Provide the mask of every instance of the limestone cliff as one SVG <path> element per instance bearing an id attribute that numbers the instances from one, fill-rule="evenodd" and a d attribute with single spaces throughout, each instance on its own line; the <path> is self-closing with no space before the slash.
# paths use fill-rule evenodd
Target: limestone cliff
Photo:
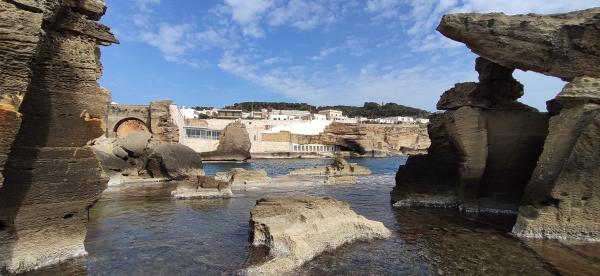
<path id="1" fill-rule="evenodd" d="M 519 206 L 517 222 L 513 229 L 514 234 L 531 237 L 572 238 L 591 240 L 600 240 L 600 115 L 600 71 L 597 65 L 600 60 L 600 7 L 566 14 L 548 15 L 461 14 L 445 15 L 438 28 L 441 33 L 453 39 L 464 43 L 474 52 L 482 56 L 477 61 L 476 69 L 479 73 L 479 83 L 461 83 L 443 94 L 437 106 L 447 112 L 432 117 L 429 132 L 432 142 L 427 156 L 412 157 L 398 170 L 393 198 L 400 201 L 395 206 L 407 206 L 421 199 L 430 202 L 425 195 L 430 195 L 452 205 L 461 205 L 466 211 L 513 210 Z M 534 71 L 570 81 L 556 98 L 548 102 L 548 114 L 543 114 L 515 101 L 523 94 L 523 87 L 510 76 L 515 68 Z"/>
<path id="2" fill-rule="evenodd" d="M 51 264 L 86 253 L 83 244 L 86 232 L 87 209 L 95 201 L 106 186 L 107 178 L 102 176 L 99 163 L 86 142 L 103 134 L 107 104 L 110 100 L 110 94 L 98 85 L 97 81 L 101 74 L 99 45 L 108 45 L 117 41 L 107 27 L 96 22 L 104 13 L 106 8 L 102 0 L 43 0 L 35 1 L 13 0 L 1 0 L 0 5 L 0 171 L 2 175 L 0 193 L 0 271 L 20 272 Z"/>

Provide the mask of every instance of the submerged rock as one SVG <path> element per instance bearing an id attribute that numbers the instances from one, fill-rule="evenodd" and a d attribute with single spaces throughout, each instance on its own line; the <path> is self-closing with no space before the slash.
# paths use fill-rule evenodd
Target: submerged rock
<path id="1" fill-rule="evenodd" d="M 235 189 L 241 189 L 245 190 L 249 187 L 253 187 L 267 185 L 271 183 L 271 178 L 267 174 L 266 170 L 262 169 L 256 170 L 246 170 L 242 168 L 233 168 L 226 172 L 220 172 L 216 173 L 216 179 L 228 182 Z"/>
<path id="2" fill-rule="evenodd" d="M 300 169 L 289 172 L 289 175 L 308 175 L 331 176 L 349 176 L 366 175 L 370 175 L 371 173 L 370 169 L 360 166 L 355 163 L 349 163 L 345 160 L 341 154 L 336 154 L 336 155 L 331 165 L 325 166 L 316 166 L 312 168 Z"/>
<path id="3" fill-rule="evenodd" d="M 220 180 L 210 176 L 197 176 L 197 177 L 185 179 L 177 182 L 176 189 L 171 192 L 171 195 L 176 199 L 193 199 L 224 198 L 230 198 L 232 195 L 231 186 L 229 182 Z"/>
<path id="4" fill-rule="evenodd" d="M 328 197 L 302 196 L 291 196 L 293 197 L 265 198 L 258 200 L 256 206 L 251 212 L 250 224 L 252 229 L 251 240 L 253 246 L 266 248 L 270 259 L 247 268 L 247 273 L 251 275 L 279 275 L 287 273 L 325 251 L 332 250 L 344 244 L 360 240 L 384 239 L 389 237 L 391 233 L 382 223 L 366 219 L 352 211 L 347 203 Z"/>

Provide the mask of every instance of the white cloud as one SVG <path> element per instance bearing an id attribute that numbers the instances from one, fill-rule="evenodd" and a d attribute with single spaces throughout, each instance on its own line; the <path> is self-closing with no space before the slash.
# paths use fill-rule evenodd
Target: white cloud
<path id="1" fill-rule="evenodd" d="M 232 15 L 232 19 L 238 23 L 242 27 L 244 34 L 254 37 L 260 37 L 264 35 L 264 31 L 259 27 L 260 21 L 264 14 L 274 3 L 272 0 L 224 0 L 230 9 Z"/>
<path id="2" fill-rule="evenodd" d="M 140 34 L 140 40 L 161 50 L 167 60 L 173 60 L 185 54 L 185 52 L 194 46 L 189 40 L 189 33 L 192 29 L 191 25 L 187 24 L 171 25 L 161 24 L 156 32 L 144 31 Z"/>
<path id="3" fill-rule="evenodd" d="M 150 6 L 160 4 L 161 0 L 134 0 L 135 5 L 141 10 L 144 11 L 146 11 L 150 10 Z"/>
<path id="4" fill-rule="evenodd" d="M 304 30 L 312 29 L 320 25 L 330 23 L 335 21 L 335 16 L 333 12 L 329 10 L 319 2 L 313 2 L 302 0 L 290 0 L 288 3 L 274 9 L 268 16 L 269 17 L 268 22 L 270 26 L 280 26 L 285 24 L 289 24 L 299 29 Z"/>

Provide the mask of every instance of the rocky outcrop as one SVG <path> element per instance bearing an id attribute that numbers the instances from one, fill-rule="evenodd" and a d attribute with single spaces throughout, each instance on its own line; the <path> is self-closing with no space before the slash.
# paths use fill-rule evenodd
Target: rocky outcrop
<path id="1" fill-rule="evenodd" d="M 232 195 L 231 186 L 229 182 L 221 180 L 211 176 L 196 176 L 184 180 L 178 181 L 175 189 L 170 194 L 176 199 L 199 199 L 222 198 L 230 198 Z"/>
<path id="2" fill-rule="evenodd" d="M 336 155 L 331 165 L 325 166 L 316 166 L 312 168 L 300 169 L 289 172 L 289 175 L 314 175 L 331 177 L 346 176 L 371 175 L 370 169 L 365 167 L 360 166 L 355 163 L 348 163 L 341 154 L 336 154 Z M 333 178 L 329 183 L 334 183 Z M 346 180 L 351 178 L 345 177 Z"/>
<path id="3" fill-rule="evenodd" d="M 219 139 L 219 144 L 216 151 L 201 153 L 202 159 L 212 161 L 243 161 L 250 158 L 250 153 L 251 143 L 248 132 L 244 124 L 240 121 L 236 121 L 226 126 L 224 130 L 223 130 Z"/>
<path id="4" fill-rule="evenodd" d="M 556 77 L 569 81 L 576 77 L 584 76 L 593 77 L 600 77 L 600 72 L 597 65 L 600 61 L 600 48 L 597 43 L 600 39 L 600 32 L 598 27 L 600 7 L 563 14 L 549 15 L 537 15 L 533 14 L 509 16 L 500 13 L 482 14 L 467 13 L 444 15 L 437 30 L 449 38 L 464 43 L 475 53 L 507 68 L 518 68 L 524 70 L 529 70 Z"/>
<path id="5" fill-rule="evenodd" d="M 587 85 L 593 82 L 588 79 L 576 78 L 574 82 L 566 85 L 563 90 L 556 99 L 563 107 L 559 114 L 551 118 L 548 138 L 545 143 L 544 149 L 525 191 L 517 222 L 513 230 L 515 234 L 528 237 L 573 238 L 591 240 L 600 240 L 600 105 L 593 103 L 591 95 L 600 93 L 600 86 Z M 590 90 L 583 89 L 587 86 Z M 596 97 L 596 102 L 600 97 Z"/>
<path id="6" fill-rule="evenodd" d="M 546 115 L 516 101 L 523 93 L 523 86 L 512 77 L 512 70 L 496 64 L 479 57 L 476 62 L 476 69 L 479 73 L 480 82 L 459 84 L 443 94 L 438 104 L 438 109 L 447 109 L 445 113 L 431 116 L 430 136 L 432 143 L 427 156 L 410 158 L 406 165 L 400 169 L 397 175 L 397 186 L 393 194 L 396 201 L 402 201 L 395 206 L 407 206 L 409 202 L 418 205 L 442 205 L 455 206 L 459 204 L 468 211 L 478 211 L 482 209 L 498 209 L 502 211 L 516 211 L 524 190 L 541 151 L 547 132 L 548 119 Z M 432 198 L 443 198 L 439 203 L 432 202 Z"/>
<path id="7" fill-rule="evenodd" d="M 52 0 L 28 1 L 14 1 L 2 0 L 0 4 L 0 171 L 3 177 L 0 193 L 0 269 L 13 273 L 29 270 L 86 254 L 83 244 L 86 232 L 87 210 L 99 196 L 106 186 L 107 178 L 103 176 L 100 165 L 86 142 L 103 134 L 110 93 L 100 87 L 97 81 L 101 74 L 98 45 L 108 45 L 117 41 L 107 27 L 95 22 L 103 15 L 105 8 L 104 2 L 99 0 L 66 1 Z"/>
<path id="8" fill-rule="evenodd" d="M 95 154 L 100 161 L 105 173 L 111 178 L 109 185 L 119 185 L 127 181 L 134 181 L 145 178 L 154 178 L 168 180 L 179 180 L 193 178 L 204 174 L 202 167 L 202 161 L 199 155 L 189 147 L 178 144 L 165 144 L 155 138 L 148 132 L 133 132 L 124 137 L 116 138 L 99 138 L 94 140 L 91 144 Z"/>
<path id="9" fill-rule="evenodd" d="M 240 190 L 245 190 L 251 187 L 263 186 L 267 185 L 271 183 L 271 178 L 267 174 L 266 170 L 262 169 L 254 170 L 246 170 L 242 168 L 233 168 L 225 172 L 220 172 L 216 173 L 216 179 L 229 182 L 233 189 Z"/>
<path id="10" fill-rule="evenodd" d="M 249 275 L 279 275 L 291 272 L 295 268 L 310 260 L 325 251 L 334 249 L 341 245 L 359 240 L 384 239 L 392 234 L 382 223 L 369 220 L 351 210 L 348 204 L 328 197 L 302 196 L 294 196 L 293 197 L 267 198 L 258 200 L 256 206 L 251 212 L 250 224 L 252 229 L 251 240 L 253 247 L 266 249 L 268 258 L 261 263 L 256 264 L 246 269 Z"/>
<path id="11" fill-rule="evenodd" d="M 385 125 L 363 124 L 347 124 L 334 122 L 325 128 L 325 132 L 318 136 L 317 140 L 311 143 L 321 144 L 338 145 L 345 149 L 364 156 L 386 156 L 405 155 L 409 153 L 417 152 L 426 150 L 430 146 L 430 141 L 427 134 L 426 126 L 417 124 L 413 125 Z"/>
<path id="12" fill-rule="evenodd" d="M 409 159 L 406 165 L 399 169 L 393 198 L 399 200 L 395 205 L 405 207 L 430 195 L 452 205 L 460 204 L 466 211 L 488 209 L 487 203 L 496 208 L 508 205 L 510 210 L 516 199 L 519 206 L 517 220 L 512 233 L 528 237 L 571 238 L 600 241 L 600 166 L 600 86 L 598 64 L 600 56 L 599 8 L 587 10 L 557 15 L 526 15 L 508 16 L 501 14 L 460 14 L 444 16 L 438 30 L 449 37 L 462 42 L 483 57 L 477 60 L 477 70 L 480 75 L 480 83 L 459 84 L 442 96 L 437 108 L 449 110 L 434 117 L 429 131 L 432 142 L 428 155 Z M 556 98 L 548 102 L 548 115 L 540 114 L 521 104 L 512 101 L 521 95 L 520 85 L 508 75 L 514 68 L 531 70 L 570 81 Z M 433 203 L 429 200 L 428 205 L 445 205 Z"/>

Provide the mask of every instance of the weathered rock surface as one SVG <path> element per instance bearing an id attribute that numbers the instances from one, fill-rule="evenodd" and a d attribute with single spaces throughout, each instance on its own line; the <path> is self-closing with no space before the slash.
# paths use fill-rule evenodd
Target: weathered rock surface
<path id="1" fill-rule="evenodd" d="M 201 153 L 202 159 L 209 161 L 243 161 L 250 158 L 251 141 L 247 130 L 245 126 L 242 122 L 236 121 L 226 126 L 224 130 L 222 131 L 217 150 L 211 152 Z"/>
<path id="2" fill-rule="evenodd" d="M 196 199 L 225 198 L 230 198 L 232 195 L 231 186 L 229 182 L 221 180 L 211 176 L 196 176 L 198 177 L 193 177 L 177 182 L 176 189 L 171 192 L 171 195 L 176 199 Z"/>
<path id="3" fill-rule="evenodd" d="M 438 29 L 442 34 L 454 40 L 462 42 L 475 53 L 505 67 L 529 70 L 556 77 L 569 81 L 576 77 L 585 76 L 599 78 L 600 74 L 597 66 L 600 62 L 600 30 L 598 26 L 600 21 L 600 7 L 586 10 L 554 15 L 538 15 L 532 14 L 508 16 L 500 13 L 482 14 L 470 13 L 445 15 L 442 19 Z"/>
<path id="4" fill-rule="evenodd" d="M 600 240 L 600 102 L 600 86 L 598 64 L 600 60 L 600 7 L 566 14 L 542 16 L 533 14 L 513 16 L 498 14 L 460 14 L 444 16 L 438 30 L 450 38 L 463 42 L 476 53 L 500 65 L 478 58 L 476 68 L 480 75 L 480 82 L 460 84 L 443 95 L 437 107 L 449 110 L 433 117 L 429 130 L 432 143 L 427 156 L 411 157 L 397 174 L 397 185 L 393 194 L 397 206 L 428 205 L 444 205 L 439 203 L 451 198 L 454 191 L 458 196 L 456 202 L 467 211 L 490 210 L 486 204 L 492 203 L 492 207 L 512 205 L 518 199 L 519 208 L 517 221 L 513 228 L 515 235 L 542 238 L 571 238 L 589 240 Z M 549 115 L 541 114 L 512 102 L 519 96 L 519 87 L 509 75 L 511 68 L 531 70 L 570 81 L 556 98 L 547 102 Z M 445 177 L 425 175 L 420 174 L 437 174 Z M 438 198 L 436 203 L 429 198 Z M 548 123 L 545 116 L 551 116 Z"/>
<path id="5" fill-rule="evenodd" d="M 262 186 L 267 185 L 271 183 L 271 178 L 267 174 L 266 170 L 262 169 L 256 170 L 246 170 L 242 168 L 233 168 L 226 172 L 220 172 L 216 173 L 216 179 L 229 182 L 233 189 L 239 189 L 244 190 L 250 187 Z"/>
<path id="6" fill-rule="evenodd" d="M 544 148 L 530 181 L 527 185 L 516 225 L 513 230 L 515 234 L 528 237 L 564 238 L 572 238 L 590 240 L 600 240 L 600 105 L 594 104 L 583 104 L 576 107 L 561 110 L 560 114 L 551 118 L 549 132 Z M 564 89 L 571 89 L 571 85 L 567 85 Z"/>
<path id="7" fill-rule="evenodd" d="M 445 113 L 432 116 L 429 131 L 432 143 L 427 156 L 411 156 L 405 166 L 401 167 L 397 175 L 397 185 L 393 194 L 394 201 L 404 201 L 398 206 L 419 205 L 441 205 L 456 206 L 456 204 L 447 204 L 448 199 L 437 204 L 426 196 L 452 198 L 454 193 L 458 203 L 468 211 L 493 208 L 508 208 L 516 210 L 526 184 L 541 152 L 547 130 L 548 119 L 546 115 L 515 101 L 522 93 L 522 85 L 517 82 L 510 75 L 513 70 L 491 63 L 487 60 L 478 57 L 476 67 L 480 74 L 480 83 L 460 84 L 456 87 L 468 87 L 469 89 L 452 89 L 443 94 L 437 108 L 449 109 Z M 418 203 L 421 198 L 424 202 Z"/>
<path id="8" fill-rule="evenodd" d="M 287 273 L 325 251 L 332 250 L 344 244 L 359 240 L 383 239 L 388 237 L 392 234 L 382 223 L 369 220 L 357 214 L 351 210 L 348 204 L 328 197 L 301 196 L 266 198 L 257 201 L 257 205 L 251 212 L 250 224 L 252 229 L 251 240 L 253 247 L 266 247 L 271 258 L 262 263 L 251 266 L 246 271 L 251 275 L 279 275 Z"/>
<path id="9" fill-rule="evenodd" d="M 364 156 L 383 156 L 406 155 L 407 153 L 426 150 L 429 146 L 430 142 L 424 125 L 384 125 L 362 124 L 347 124 L 335 122 L 327 126 L 323 134 L 319 135 L 317 140 L 311 143 L 337 145 Z"/>
<path id="10" fill-rule="evenodd" d="M 87 210 L 99 196 L 106 186 L 108 179 L 104 177 L 98 161 L 86 142 L 103 134 L 106 115 L 110 94 L 96 83 L 101 74 L 98 45 L 106 45 L 117 42 L 109 29 L 96 22 L 104 12 L 104 2 L 97 0 L 67 1 L 51 0 L 29 1 L 4 1 L 0 2 L 0 171 L 3 176 L 0 192 L 0 271 L 5 270 L 11 273 L 29 270 L 86 254 L 83 244 L 86 232 Z"/>
<path id="11" fill-rule="evenodd" d="M 310 175 L 333 176 L 349 176 L 366 175 L 370 175 L 371 173 L 370 169 L 360 166 L 355 163 L 349 163 L 345 160 L 341 154 L 337 154 L 334 159 L 331 165 L 325 166 L 316 166 L 312 168 L 300 169 L 289 172 L 289 175 Z"/>
<path id="12" fill-rule="evenodd" d="M 177 143 L 179 140 L 179 130 L 177 126 L 173 123 L 170 112 L 170 106 L 173 102 L 169 100 L 160 100 L 158 101 L 153 101 L 149 104 L 150 126 L 151 131 L 156 138 L 165 143 Z"/>

